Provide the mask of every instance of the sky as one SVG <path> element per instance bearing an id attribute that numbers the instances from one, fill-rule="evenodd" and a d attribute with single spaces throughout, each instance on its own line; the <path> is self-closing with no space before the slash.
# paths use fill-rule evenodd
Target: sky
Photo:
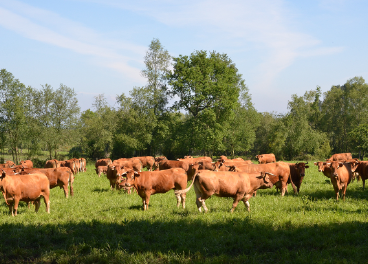
<path id="1" fill-rule="evenodd" d="M 315 90 L 319 85 L 324 93 L 334 85 L 343 85 L 347 80 L 357 76 L 368 79 L 368 19 L 366 14 L 368 10 L 368 1 L 360 0 L 224 0 L 188 0 L 184 1 L 162 0 L 122 1 L 116 0 L 63 0 L 59 1 L 39 0 L 26 1 L 0 0 L 0 69 L 5 69 L 27 86 L 39 89 L 47 83 L 56 90 L 62 84 L 74 89 L 82 111 L 91 108 L 96 95 L 103 94 L 111 106 L 116 106 L 115 97 L 123 93 L 128 96 L 132 88 L 146 85 L 146 80 L 140 73 L 145 68 L 144 57 L 152 40 L 158 38 L 163 47 L 174 57 L 190 54 L 198 50 L 214 51 L 227 54 L 235 64 L 246 83 L 257 111 L 262 112 L 286 113 L 288 102 L 293 94 L 303 96 L 306 91 Z"/>

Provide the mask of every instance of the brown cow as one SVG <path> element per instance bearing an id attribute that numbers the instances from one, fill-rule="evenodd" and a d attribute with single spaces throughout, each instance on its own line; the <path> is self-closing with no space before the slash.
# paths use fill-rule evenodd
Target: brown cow
<path id="1" fill-rule="evenodd" d="M 201 212 L 201 206 L 206 213 L 208 210 L 205 204 L 205 200 L 214 195 L 221 197 L 232 197 L 234 200 L 231 212 L 233 212 L 241 199 L 243 201 L 248 211 L 250 211 L 250 207 L 249 200 L 257 189 L 264 188 L 271 188 L 273 185 L 269 178 L 269 176 L 262 173 L 250 173 L 252 174 L 237 172 L 219 172 L 202 170 L 197 173 L 194 181 L 194 185 L 196 196 L 196 202 L 198 210 Z"/>
<path id="2" fill-rule="evenodd" d="M 288 182 L 292 183 L 292 188 L 293 186 L 294 193 L 296 193 L 296 188 L 292 181 L 290 174 L 290 168 L 288 164 L 283 162 L 275 162 L 277 163 L 261 164 L 249 164 L 241 166 L 235 167 L 235 172 L 256 173 L 267 172 L 272 174 L 273 175 L 269 175 L 269 180 L 270 179 L 277 189 L 281 189 L 281 195 L 284 196 L 287 191 L 287 186 Z"/>
<path id="3" fill-rule="evenodd" d="M 159 171 L 151 171 L 137 172 L 133 170 L 130 170 L 123 174 L 126 178 L 126 182 L 125 186 L 128 187 L 134 186 L 137 191 L 138 195 L 142 198 L 143 206 L 143 210 L 148 210 L 149 206 L 150 196 L 157 193 L 165 193 L 172 189 L 177 190 L 184 190 L 187 185 L 187 174 L 182 168 L 178 168 Z M 177 201 L 177 206 L 179 207 L 181 202 L 184 209 L 185 205 L 186 193 L 181 194 L 175 194 Z"/>
<path id="4" fill-rule="evenodd" d="M 199 169 L 202 170 L 209 170 L 214 171 L 216 168 L 215 163 L 206 161 L 200 161 L 202 162 L 198 162 L 199 166 Z"/>
<path id="5" fill-rule="evenodd" d="M 160 171 L 165 170 L 166 170 L 174 168 L 181 168 L 185 170 L 186 171 L 188 171 L 190 162 L 188 158 L 188 161 L 169 160 L 164 160 L 160 161 L 157 165 L 157 161 L 155 164 L 157 168 L 158 165 Z"/>
<path id="6" fill-rule="evenodd" d="M 49 180 L 45 175 L 40 173 L 36 174 L 20 175 L 7 176 L 4 171 L 0 177 L 0 188 L 3 194 L 5 201 L 8 205 L 12 216 L 17 215 L 17 211 L 19 203 L 19 201 L 23 201 L 27 202 L 34 201 L 35 203 L 35 211 L 38 212 L 40 205 L 40 200 L 42 195 L 46 206 L 46 212 L 50 214 L 50 202 L 49 197 L 50 193 Z"/>
<path id="7" fill-rule="evenodd" d="M 66 160 L 60 163 L 61 168 L 62 167 L 66 167 L 68 168 L 73 172 L 71 173 L 76 174 L 78 171 L 78 169 L 74 160 L 72 159 L 68 160 Z"/>
<path id="8" fill-rule="evenodd" d="M 248 160 L 242 160 L 244 161 L 236 160 L 237 161 L 227 159 L 225 160 L 218 160 L 218 161 L 214 163 L 215 169 L 215 170 L 220 171 L 228 171 L 230 170 L 232 166 L 237 166 L 235 167 L 242 166 L 250 164 L 253 164 L 252 161 Z"/>
<path id="9" fill-rule="evenodd" d="M 115 164 L 111 164 L 107 166 L 107 179 L 109 180 L 110 184 L 110 186 L 111 190 L 112 190 L 118 186 L 121 176 L 123 172 L 122 168 L 119 166 L 113 165 Z"/>
<path id="10" fill-rule="evenodd" d="M 268 154 L 262 154 L 254 156 L 258 159 L 259 164 L 273 163 L 276 162 L 276 159 L 274 154 L 272 153 Z"/>
<path id="11" fill-rule="evenodd" d="M 86 172 L 86 160 L 87 159 L 83 158 L 78 159 L 80 160 L 81 167 L 81 171 L 84 172 Z"/>
<path id="12" fill-rule="evenodd" d="M 295 193 L 295 189 L 293 186 L 294 192 L 294 193 L 298 194 L 300 190 L 300 187 L 305 175 L 305 169 L 309 168 L 308 163 L 299 162 L 297 163 L 286 163 L 289 164 L 290 170 L 291 178 L 289 178 L 288 183 L 292 183 L 291 184 L 296 186 L 296 191 Z"/>
<path id="13" fill-rule="evenodd" d="M 318 171 L 323 173 L 326 177 L 330 178 L 331 174 L 331 170 L 327 165 L 326 167 L 326 162 L 320 161 L 319 162 L 315 162 L 314 165 L 318 167 Z"/>
<path id="14" fill-rule="evenodd" d="M 143 166 L 141 160 L 137 158 L 129 158 L 131 159 L 124 158 L 120 158 L 122 159 L 114 160 L 112 164 L 116 166 L 123 167 L 127 170 L 128 169 L 133 169 L 137 171 L 142 171 Z"/>
<path id="15" fill-rule="evenodd" d="M 368 179 L 368 162 L 366 161 L 355 161 L 352 165 L 353 168 L 352 169 L 355 173 L 359 174 L 360 178 L 361 177 L 363 184 L 363 191 L 365 188 L 365 180 Z"/>
<path id="16" fill-rule="evenodd" d="M 99 166 L 108 166 L 109 164 L 113 164 L 112 163 L 111 159 L 107 158 L 108 159 L 101 159 L 97 160 L 95 164 L 95 168 L 97 168 Z"/>
<path id="17" fill-rule="evenodd" d="M 69 168 L 65 167 L 61 167 L 59 168 L 49 168 L 43 169 L 35 168 L 27 169 L 29 168 L 24 168 L 21 174 L 23 175 L 37 173 L 41 173 L 47 176 L 47 177 L 49 181 L 50 189 L 52 189 L 58 186 L 64 190 L 65 197 L 68 198 L 68 185 L 70 189 L 70 195 L 73 196 L 74 194 L 73 187 L 74 177 L 72 172 Z"/>
<path id="18" fill-rule="evenodd" d="M 98 175 L 99 178 L 102 172 L 104 174 L 107 175 L 107 172 L 108 166 L 98 166 L 96 170 L 96 172 Z"/>
<path id="19" fill-rule="evenodd" d="M 152 171 L 155 161 L 154 157 L 150 156 L 144 156 L 140 157 L 134 157 L 137 158 L 141 161 L 143 167 L 149 169 L 147 170 Z"/>
<path id="20" fill-rule="evenodd" d="M 351 164 L 349 163 L 345 163 L 336 161 L 332 161 L 334 162 L 326 163 L 326 166 L 330 168 L 331 170 L 330 178 L 334 188 L 336 196 L 336 200 L 338 200 L 340 190 L 341 191 L 342 191 L 343 200 L 345 200 L 345 196 L 347 187 L 348 185 L 351 181 L 353 176 L 352 173 Z"/>
<path id="21" fill-rule="evenodd" d="M 328 159 L 325 160 L 327 161 L 344 161 L 352 159 L 352 154 L 350 153 L 338 153 L 333 155 Z"/>
<path id="22" fill-rule="evenodd" d="M 13 168 L 15 165 L 15 163 L 9 160 L 4 163 L 6 164 L 0 164 L 0 169 L 3 168 Z"/>
<path id="23" fill-rule="evenodd" d="M 52 160 L 47 160 L 45 164 L 44 168 L 56 168 L 60 167 L 60 162 L 58 160 L 54 159 Z"/>
<path id="24" fill-rule="evenodd" d="M 22 160 L 21 162 L 20 160 L 20 165 L 24 166 L 26 168 L 33 168 L 33 162 L 30 160 Z"/>

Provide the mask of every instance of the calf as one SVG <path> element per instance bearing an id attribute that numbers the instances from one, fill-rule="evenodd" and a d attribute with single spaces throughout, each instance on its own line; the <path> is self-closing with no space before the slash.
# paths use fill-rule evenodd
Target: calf
<path id="1" fill-rule="evenodd" d="M 316 165 L 318 167 L 318 171 L 323 173 L 326 177 L 330 178 L 331 174 L 331 169 L 326 164 L 326 162 L 320 161 L 319 162 L 315 162 L 314 165 Z"/>
<path id="2" fill-rule="evenodd" d="M 0 190 L 2 191 L 5 201 L 9 207 L 12 216 L 17 215 L 17 211 L 19 203 L 19 201 L 23 201 L 27 202 L 34 201 L 35 205 L 35 211 L 38 212 L 40 205 L 40 200 L 42 195 L 46 206 L 46 212 L 50 214 L 50 202 L 49 197 L 50 193 L 49 180 L 45 175 L 40 173 L 24 175 L 19 175 L 7 176 L 4 171 L 0 177 Z"/>
<path id="3" fill-rule="evenodd" d="M 104 174 L 107 175 L 107 172 L 108 166 L 99 166 L 96 168 L 96 172 L 98 175 L 99 178 L 102 172 Z"/>
<path id="4" fill-rule="evenodd" d="M 149 206 L 150 196 L 157 193 L 166 193 L 172 189 L 177 190 L 185 190 L 187 183 L 187 175 L 184 169 L 179 168 L 170 169 L 161 171 L 151 171 L 137 172 L 133 170 L 130 170 L 124 173 L 124 177 L 126 177 L 126 181 L 125 186 L 130 187 L 134 186 L 137 191 L 138 195 L 142 198 L 143 206 L 143 210 L 148 210 Z M 177 201 L 177 206 L 179 207 L 181 202 L 184 209 L 185 205 L 186 193 L 181 194 L 175 194 Z"/>
<path id="5" fill-rule="evenodd" d="M 20 160 L 20 165 L 21 165 L 26 168 L 33 168 L 33 162 L 30 160 L 22 160 L 21 162 Z"/>
<path id="6" fill-rule="evenodd" d="M 232 213 L 242 199 L 248 211 L 250 211 L 250 207 L 249 200 L 257 189 L 264 188 L 271 188 L 273 185 L 268 176 L 262 173 L 250 173 L 252 174 L 237 172 L 218 172 L 202 170 L 198 172 L 194 181 L 194 185 L 196 196 L 196 202 L 198 210 L 201 212 L 201 206 L 206 213 L 208 210 L 205 204 L 205 200 L 214 195 L 221 197 L 231 197 L 234 199 L 231 211 Z"/>

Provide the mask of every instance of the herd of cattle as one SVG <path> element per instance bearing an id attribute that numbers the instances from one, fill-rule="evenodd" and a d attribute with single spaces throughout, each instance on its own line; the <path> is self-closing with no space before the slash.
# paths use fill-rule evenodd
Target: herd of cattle
<path id="1" fill-rule="evenodd" d="M 274 154 L 263 154 L 255 156 L 260 164 L 253 164 L 250 160 L 236 159 L 228 159 L 223 155 L 214 163 L 210 157 L 202 157 L 194 158 L 189 156 L 176 160 L 169 160 L 163 156 L 155 158 L 151 156 L 118 159 L 113 161 L 109 159 L 101 159 L 96 161 L 95 166 L 97 175 L 105 174 L 109 181 L 111 190 L 116 189 L 123 189 L 130 193 L 135 190 L 142 199 L 144 211 L 148 209 L 151 195 L 158 193 L 165 193 L 173 189 L 177 200 L 177 206 L 185 207 L 186 194 L 194 184 L 198 210 L 208 211 L 204 201 L 213 195 L 221 197 L 230 197 L 234 199 L 231 211 L 234 211 L 238 203 L 242 201 L 250 212 L 249 198 L 256 195 L 258 189 L 270 188 L 274 186 L 281 192 L 282 197 L 287 191 L 287 187 L 290 183 L 295 193 L 299 193 L 302 182 L 305 175 L 305 169 L 309 168 L 308 162 L 289 163 L 278 161 L 277 163 Z M 37 213 L 42 195 L 46 205 L 46 211 L 50 213 L 50 189 L 58 186 L 64 189 L 65 197 L 68 197 L 68 186 L 70 186 L 70 195 L 73 196 L 73 182 L 75 173 L 86 171 L 86 160 L 82 158 L 64 161 L 52 160 L 47 161 L 44 169 L 34 168 L 31 160 L 23 161 L 17 165 L 10 161 L 0 165 L 2 172 L 0 179 L 0 188 L 13 216 L 17 214 L 19 201 L 34 202 Z M 340 190 L 345 200 L 346 188 L 357 174 L 362 178 L 364 190 L 365 180 L 368 176 L 368 162 L 352 159 L 351 153 L 341 153 L 335 155 L 323 162 L 314 163 L 323 174 L 330 179 L 338 199 Z M 192 181 L 188 188 L 187 185 L 188 181 Z M 141 171 L 144 167 L 149 171 Z"/>

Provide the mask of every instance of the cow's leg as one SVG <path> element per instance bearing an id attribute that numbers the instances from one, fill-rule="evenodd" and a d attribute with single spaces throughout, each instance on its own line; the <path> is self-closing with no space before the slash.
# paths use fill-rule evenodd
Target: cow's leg
<path id="1" fill-rule="evenodd" d="M 35 199 L 35 212 L 39 212 L 38 211 L 40 207 L 40 199 L 39 197 L 36 201 Z"/>
<path id="2" fill-rule="evenodd" d="M 234 201 L 232 206 L 231 213 L 234 211 L 237 206 L 239 202 L 242 198 L 243 196 L 238 195 L 234 197 Z"/>
<path id="3" fill-rule="evenodd" d="M 49 195 L 45 195 L 47 194 L 43 195 L 44 200 L 46 207 L 46 212 L 49 213 L 50 213 L 50 204 Z"/>
<path id="4" fill-rule="evenodd" d="M 201 193 L 197 186 L 196 185 L 195 183 L 194 186 L 194 187 L 196 195 L 196 204 L 199 211 L 200 213 L 201 211 L 202 203 L 200 201 L 201 197 Z"/>
<path id="5" fill-rule="evenodd" d="M 9 211 L 12 216 L 14 216 L 14 204 L 15 203 L 11 202 L 9 204 L 8 202 Z"/>
<path id="6" fill-rule="evenodd" d="M 245 196 L 242 200 L 248 211 L 249 213 L 250 211 L 250 205 L 248 200 L 251 198 L 247 196 Z"/>
<path id="7" fill-rule="evenodd" d="M 73 184 L 74 183 L 70 182 L 69 183 L 70 187 L 69 185 L 70 189 L 70 195 L 73 196 L 74 196 Z"/>
<path id="8" fill-rule="evenodd" d="M 184 210 L 185 208 L 186 194 L 181 194 L 182 202 L 182 206 Z"/>
<path id="9" fill-rule="evenodd" d="M 17 215 L 17 211 L 19 203 L 19 198 L 15 197 L 14 197 L 14 215 L 16 216 Z"/>
<path id="10" fill-rule="evenodd" d="M 66 198 L 68 198 L 68 185 L 64 184 L 63 185 L 64 193 Z"/>
<path id="11" fill-rule="evenodd" d="M 347 184 L 345 183 L 342 190 L 343 199 L 345 202 L 345 196 L 347 188 Z"/>
<path id="12" fill-rule="evenodd" d="M 177 206 L 179 209 L 179 207 L 181 203 L 181 196 L 182 195 L 178 194 L 176 196 L 175 194 L 177 201 Z"/>
<path id="13" fill-rule="evenodd" d="M 207 208 L 205 203 L 205 199 L 203 199 L 200 197 L 197 199 L 203 208 L 205 213 L 208 212 L 208 208 Z M 200 210 L 199 210 L 200 212 L 202 211 Z"/>
<path id="14" fill-rule="evenodd" d="M 365 188 L 365 178 L 362 177 L 363 187 L 363 192 Z"/>

